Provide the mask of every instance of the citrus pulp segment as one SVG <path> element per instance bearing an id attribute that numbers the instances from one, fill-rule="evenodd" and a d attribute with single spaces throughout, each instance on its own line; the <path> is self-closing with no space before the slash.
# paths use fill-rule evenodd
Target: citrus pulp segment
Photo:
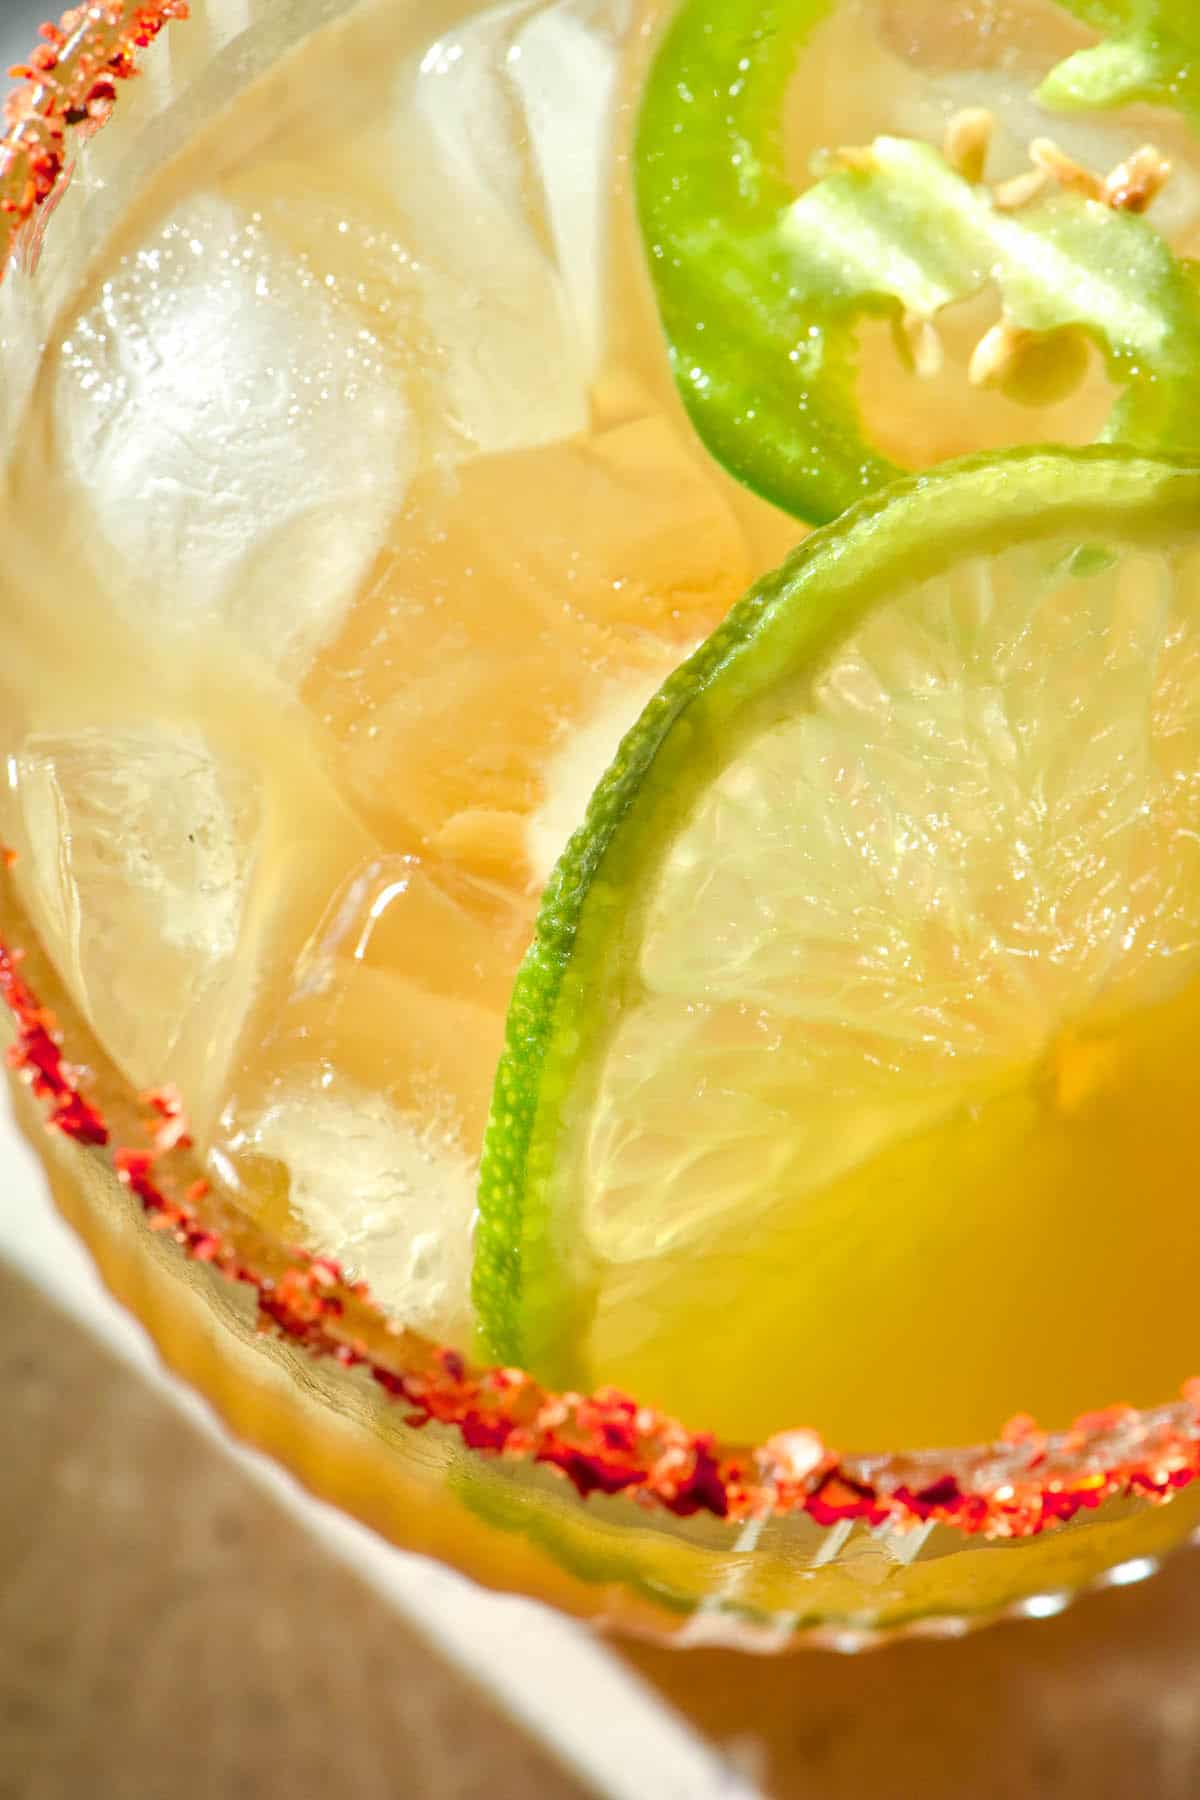
<path id="1" fill-rule="evenodd" d="M 547 889 L 535 940 L 515 989 L 486 1141 L 474 1289 L 490 1352 L 569 1383 L 613 1382 L 731 1435 L 758 1435 L 806 1419 L 851 1446 L 970 1440 L 1027 1405 L 1055 1424 L 1099 1399 L 1149 1400 L 1176 1387 L 1194 1359 L 1189 1297 L 1200 960 L 1200 472 L 1119 453 L 1040 451 L 969 462 L 902 485 L 807 540 L 780 573 L 761 582 L 657 696 L 627 738 Z"/>

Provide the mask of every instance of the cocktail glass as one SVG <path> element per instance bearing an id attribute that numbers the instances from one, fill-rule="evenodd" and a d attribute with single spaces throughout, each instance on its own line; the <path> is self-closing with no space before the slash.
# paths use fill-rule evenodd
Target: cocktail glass
<path id="1" fill-rule="evenodd" d="M 163 1049 L 167 1065 L 207 1075 L 206 1047 L 251 1005 L 234 962 L 220 962 L 174 1037 L 136 986 L 133 1004 L 90 1005 L 87 921 L 53 916 L 46 844 L 10 800 L 6 828 L 17 857 L 0 916 L 7 948 L 0 957 L 13 1028 L 18 1103 L 41 1149 L 60 1210 L 84 1238 L 113 1293 L 136 1311 L 169 1364 L 205 1394 L 236 1433 L 270 1451 L 314 1490 L 408 1548 L 439 1556 L 488 1585 L 533 1596 L 621 1631 L 675 1643 L 783 1650 L 804 1642 L 860 1647 L 899 1632 L 949 1634 L 1004 1613 L 1042 1616 L 1187 1538 L 1199 1507 L 1200 1423 L 1192 1401 L 1096 1414 L 1051 1437 L 1018 1423 L 1001 1442 L 964 1450 L 834 1457 L 810 1430 L 730 1447 L 607 1389 L 594 1397 L 550 1393 L 522 1371 L 476 1369 L 462 1348 L 440 1348 L 373 1300 L 359 1268 L 317 1239 L 297 1244 L 297 1214 L 272 1196 L 270 1167 L 248 1175 L 233 1154 L 255 1139 L 216 1126 L 211 1095 L 195 1149 L 176 1087 L 148 1086 L 147 1041 Z M 251 567 L 234 557 L 235 580 L 189 591 L 200 609 L 219 591 L 213 640 L 266 669 L 253 706 L 239 691 L 249 761 L 273 756 L 289 704 L 283 685 L 309 666 L 330 590 L 369 591 L 375 462 L 418 412 L 439 473 L 458 467 L 455 435 L 478 439 L 486 410 L 546 373 L 530 360 L 508 370 L 508 393 L 488 366 L 488 331 L 472 337 L 475 375 L 432 342 L 409 344 L 417 377 L 426 363 L 445 381 L 381 408 L 368 377 L 385 362 L 376 336 L 359 323 L 362 433 L 336 398 L 355 397 L 350 361 L 323 363 L 310 338 L 291 358 L 266 336 L 251 345 L 253 380 L 233 393 L 205 379 L 220 333 L 272 274 L 258 256 L 259 213 L 218 264 L 176 221 L 169 241 L 149 250 L 129 223 L 154 181 L 166 180 L 197 134 L 216 145 L 215 119 L 252 166 L 291 77 L 301 126 L 315 66 L 329 103 L 321 129 L 351 133 L 356 81 L 389 25 L 382 8 L 200 0 L 183 21 L 182 6 L 95 4 L 71 14 L 32 65 L 3 149 L 3 197 L 13 241 L 0 307 L 3 413 L 12 492 L 25 497 L 27 528 L 11 550 L 4 586 L 18 648 L 5 678 L 12 794 L 29 793 L 32 767 L 63 763 L 71 748 L 44 721 L 47 683 L 88 697 L 73 749 L 127 776 L 88 802 L 155 842 L 143 817 L 172 785 L 206 781 L 188 726 L 179 736 L 191 659 L 202 668 L 212 647 L 169 639 L 180 689 L 155 712 L 133 662 L 130 695 L 115 690 L 102 642 L 111 628 L 126 646 L 179 631 L 162 596 L 136 618 L 46 603 L 117 566 L 146 605 L 137 556 L 158 556 L 169 519 L 170 439 L 183 432 L 221 500 L 239 485 L 259 504 L 246 463 L 221 467 L 246 430 L 253 457 L 256 403 L 295 427 L 296 454 L 279 475 L 301 482 L 314 474 L 325 432 L 335 478 L 299 520 L 285 493 Z M 61 412 L 46 422 L 47 370 L 71 362 L 74 394 L 92 422 L 129 398 L 120 381 L 161 365 L 165 345 L 175 361 L 148 450 L 80 429 L 75 415 L 76 494 L 117 470 L 100 512 L 123 505 L 135 516 L 99 540 L 82 516 L 27 509 L 72 422 Z M 586 55 L 634 28 L 622 6 L 502 10 L 564 26 L 542 50 L 563 81 L 562 112 L 586 89 Z M 288 218 L 296 307 L 324 276 L 315 252 L 343 203 L 349 236 L 380 173 L 363 167 L 361 196 L 300 194 Z M 547 413 L 536 438 L 492 418 L 493 447 L 514 452 L 570 435 L 579 422 L 554 412 L 572 375 L 553 356 L 582 353 L 597 323 L 585 297 L 560 343 L 546 349 L 554 379 L 528 402 Z M 146 930 L 146 955 L 176 1005 L 190 884 L 212 878 L 200 852 L 187 853 Z M 445 4 L 433 22 L 393 8 L 389 24 L 424 48 L 416 66 L 448 78 L 464 59 L 460 32 L 481 9 Z M 386 865 L 353 898 L 373 921 L 402 884 L 399 867 L 420 860 L 395 820 Z M 357 296 L 365 307 L 406 303 L 403 278 L 420 277 L 418 255 L 397 248 L 380 299 L 371 258 Z M 738 515 L 761 565 L 786 543 L 791 528 L 765 510 Z M 346 868 L 302 844 L 326 913 L 347 904 Z M 146 732 L 175 731 L 161 791 L 144 789 Z M 224 557 L 221 504 L 196 515 L 207 555 Z M 541 223 L 552 238 L 578 225 L 568 188 Z M 523 96 L 531 120 L 555 143 L 545 85 Z M 123 306 L 120 271 L 133 264 L 145 313 L 141 323 Z M 670 630 L 640 672 L 650 690 L 674 646 Z M 427 216 L 428 257 L 462 280 Z M 639 416 L 627 393 L 604 394 L 607 419 Z M 560 296 L 501 298 L 552 319 Z M 142 334 L 119 380 L 109 349 Z M 269 597 L 290 582 L 305 600 L 264 612 Z M 492 295 L 499 358 L 508 346 L 504 307 Z M 300 968 L 300 986 L 325 980 L 315 951 Z M 223 789 L 224 818 L 255 803 Z M 338 1149 L 324 1170 L 332 1193 L 344 1172 Z M 204 297 L 220 294 L 225 311 L 208 316 Z"/>

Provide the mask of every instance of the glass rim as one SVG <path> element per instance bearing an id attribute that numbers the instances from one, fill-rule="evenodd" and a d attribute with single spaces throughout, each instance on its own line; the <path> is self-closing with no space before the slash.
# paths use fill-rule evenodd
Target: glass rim
<path id="1" fill-rule="evenodd" d="M 253 1290 L 261 1324 L 314 1354 L 366 1372 L 415 1428 L 435 1421 L 456 1431 L 469 1452 L 554 1467 L 585 1500 L 591 1492 L 623 1496 L 684 1519 L 702 1513 L 732 1523 L 801 1514 L 823 1529 L 854 1523 L 900 1531 L 938 1524 L 968 1539 L 1029 1539 L 1119 1498 L 1163 1503 L 1200 1476 L 1200 1377 L 1184 1383 L 1180 1399 L 1147 1410 L 1120 1405 L 1082 1415 L 1066 1430 L 1043 1432 L 1028 1414 L 1011 1419 L 993 1443 L 955 1450 L 841 1456 L 808 1427 L 781 1431 L 757 1446 L 728 1445 L 608 1386 L 588 1395 L 548 1389 L 523 1369 L 475 1367 L 459 1350 L 438 1345 L 396 1322 L 373 1301 L 365 1283 L 348 1280 L 336 1259 L 276 1241 L 212 1191 L 193 1152 L 182 1098 L 169 1087 L 142 1096 L 150 1133 L 145 1145 L 115 1147 L 106 1121 L 86 1091 L 86 1070 L 67 1061 L 62 1031 L 20 971 L 21 949 L 0 936 L 0 994 L 16 1025 L 8 1061 L 41 1103 L 47 1127 L 100 1155 L 142 1210 L 148 1228 L 171 1237 L 184 1255 Z M 21 83 L 7 98 L 0 144 L 0 278 L 28 244 L 32 266 L 46 220 L 72 175 L 71 147 L 108 121 L 123 82 L 138 72 L 138 58 L 170 22 L 188 18 L 187 0 L 92 0 L 42 28 L 42 45 L 9 72 Z"/>

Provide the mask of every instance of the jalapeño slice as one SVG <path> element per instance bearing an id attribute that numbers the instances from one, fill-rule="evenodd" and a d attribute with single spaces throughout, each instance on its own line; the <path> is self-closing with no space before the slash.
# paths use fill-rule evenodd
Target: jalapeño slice
<path id="1" fill-rule="evenodd" d="M 1045 105 L 1063 111 L 1100 109 L 1141 101 L 1171 106 L 1185 115 L 1194 126 L 1200 126 L 1200 11 L 1193 0 L 1058 0 L 1065 10 L 1106 36 L 1099 44 L 1078 52 L 1055 67 L 1038 89 L 1037 98 Z"/>
<path id="2" fill-rule="evenodd" d="M 1200 295 L 1193 266 L 1176 255 L 1146 214 L 1171 172 L 1167 157 L 1147 143 L 1104 172 L 1072 159 L 1047 136 L 1029 141 L 1029 166 L 998 181 L 986 180 L 992 117 L 984 108 L 958 108 L 938 144 L 892 134 L 858 146 L 829 146 L 800 195 L 786 168 L 783 112 L 796 61 L 835 6 L 826 0 L 686 0 L 657 54 L 645 93 L 636 146 L 638 212 L 676 380 L 693 422 L 710 452 L 744 484 L 803 520 L 820 523 L 903 471 L 864 424 L 856 391 L 859 330 L 872 321 L 891 325 L 914 417 L 927 403 L 921 379 L 939 369 L 943 310 L 991 294 L 996 304 L 969 360 L 960 407 L 969 416 L 972 388 L 997 387 L 1030 409 L 1028 440 L 1059 436 L 1034 409 L 1066 398 L 1098 352 L 1115 398 L 1097 434 L 1100 441 L 1200 452 L 1200 415 L 1191 400 L 1200 366 Z M 1115 35 L 1060 62 L 1032 98 L 1039 106 L 1106 107 L 1130 98 L 1167 99 L 1189 113 L 1200 27 L 1168 3 L 1153 9 L 1075 1 L 1066 10 Z"/>

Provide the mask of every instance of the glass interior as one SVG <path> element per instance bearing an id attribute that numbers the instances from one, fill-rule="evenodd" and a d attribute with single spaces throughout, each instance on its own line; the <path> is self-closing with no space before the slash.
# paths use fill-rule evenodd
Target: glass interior
<path id="1" fill-rule="evenodd" d="M 104 1155 L 40 1132 L 27 1095 L 25 1117 L 46 1160 L 58 1204 L 89 1245 L 110 1287 L 146 1322 L 168 1361 L 211 1398 L 234 1429 L 283 1459 L 312 1487 L 410 1548 L 437 1554 L 491 1585 L 527 1592 L 615 1627 L 684 1643 L 731 1643 L 764 1651 L 812 1640 L 849 1648 L 901 1627 L 947 1632 L 1006 1607 L 1041 1612 L 1131 1557 L 1154 1556 L 1189 1534 L 1200 1502 L 1193 1487 L 1164 1510 L 1118 1499 L 1043 1537 L 1018 1543 L 969 1541 L 942 1525 L 900 1533 L 855 1522 L 824 1528 L 808 1517 L 773 1518 L 736 1526 L 703 1515 L 683 1520 L 596 1493 L 585 1502 L 553 1471 L 465 1451 L 456 1434 L 434 1425 L 415 1432 L 366 1375 L 310 1358 L 290 1343 L 258 1333 L 251 1294 L 181 1254 L 168 1235 L 150 1232 Z M 145 76 L 121 91 L 116 126 L 91 139 L 34 255 L 23 256 L 0 288 L 1 423 L 7 447 L 20 444 L 45 345 L 122 220 L 131 190 L 151 181 L 197 130 L 314 29 L 352 10 L 344 4 L 264 4 L 204 0 L 145 59 Z M 19 900 L 7 894 L 3 926 L 10 941 L 30 946 L 29 976 L 62 1020 L 72 1056 L 97 1070 L 100 1096 L 123 1142 L 137 1134 L 130 1080 L 141 1050 L 134 1041 L 114 1063 L 92 1036 L 49 958 L 37 948 Z M 725 494 L 766 557 L 781 549 L 794 528 Z M 43 549 L 32 535 L 13 560 L 27 580 Z M 265 1209 L 258 1222 L 266 1238 L 295 1222 Z M 447 24 L 470 9 L 442 4 Z M 621 418 L 621 397 L 609 396 L 612 417 Z M 10 574 L 7 600 L 23 604 Z"/>

